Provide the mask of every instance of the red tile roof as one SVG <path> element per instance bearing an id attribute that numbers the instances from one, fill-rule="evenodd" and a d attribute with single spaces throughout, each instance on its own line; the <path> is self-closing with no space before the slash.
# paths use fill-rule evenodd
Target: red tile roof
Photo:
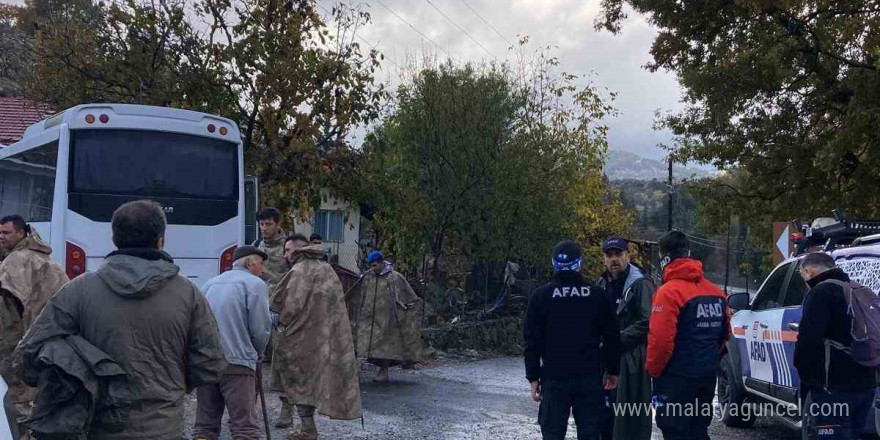
<path id="1" fill-rule="evenodd" d="M 38 103 L 26 99 L 13 97 L 0 97 L 0 145 L 8 145 L 20 140 L 27 127 L 45 118 L 53 113 L 52 109 L 48 104 Z"/>

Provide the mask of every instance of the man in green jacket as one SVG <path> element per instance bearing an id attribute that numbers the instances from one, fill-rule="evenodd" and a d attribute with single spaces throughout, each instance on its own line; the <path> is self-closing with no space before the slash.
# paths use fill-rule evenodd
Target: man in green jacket
<path id="1" fill-rule="evenodd" d="M 118 249 L 107 256 L 103 265 L 94 272 L 85 273 L 67 284 L 48 303 L 16 350 L 14 367 L 36 386 L 42 367 L 37 355 L 43 345 L 61 337 L 79 336 L 105 354 L 125 372 L 126 380 L 111 382 L 92 418 L 87 438 L 120 440 L 135 439 L 178 440 L 184 433 L 184 410 L 186 395 L 198 386 L 218 382 L 228 366 L 219 339 L 216 321 L 203 295 L 195 285 L 179 272 L 171 257 L 163 251 L 166 220 L 161 206 L 151 201 L 136 201 L 122 205 L 112 216 L 112 240 Z"/>
<path id="2" fill-rule="evenodd" d="M 617 237 L 611 237 L 605 241 L 602 248 L 606 270 L 599 280 L 599 286 L 607 290 L 615 306 L 620 330 L 621 345 L 620 384 L 609 396 L 609 404 L 615 404 L 620 408 L 625 408 L 624 404 L 629 404 L 633 407 L 641 406 L 645 408 L 651 403 L 651 381 L 645 370 L 649 316 L 651 312 L 654 285 L 630 259 L 627 240 Z M 607 438 L 611 432 L 613 440 L 647 440 L 651 438 L 652 428 L 651 415 L 649 411 L 615 416 L 613 408 L 608 407 L 607 414 L 614 423 L 607 426 L 602 438 Z"/>

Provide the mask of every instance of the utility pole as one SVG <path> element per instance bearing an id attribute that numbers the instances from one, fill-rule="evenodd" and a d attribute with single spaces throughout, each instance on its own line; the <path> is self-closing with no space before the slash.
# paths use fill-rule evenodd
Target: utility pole
<path id="1" fill-rule="evenodd" d="M 731 220 L 731 216 L 729 213 L 728 218 L 727 236 L 726 249 L 726 256 L 725 261 L 726 265 L 725 272 L 725 279 L 724 283 L 725 287 L 724 290 L 726 295 L 728 290 L 728 285 L 730 266 L 730 242 Z"/>
<path id="2" fill-rule="evenodd" d="M 668 231 L 671 231 L 673 227 L 673 194 L 674 190 L 673 183 L 673 164 L 671 156 L 668 160 L 668 187 L 669 191 L 668 212 Z"/>

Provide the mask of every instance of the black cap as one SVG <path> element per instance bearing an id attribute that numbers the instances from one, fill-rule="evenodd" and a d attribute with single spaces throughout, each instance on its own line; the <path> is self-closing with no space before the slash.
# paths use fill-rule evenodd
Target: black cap
<path id="1" fill-rule="evenodd" d="M 563 240 L 554 247 L 552 258 L 554 262 L 564 264 L 570 263 L 582 257 L 581 246 L 576 242 L 569 240 Z"/>
<path id="2" fill-rule="evenodd" d="M 254 246 L 250 245 L 244 245 L 236 248 L 233 255 L 233 261 L 252 255 L 257 255 L 261 256 L 264 260 L 268 260 L 268 254 Z"/>
<path id="3" fill-rule="evenodd" d="M 683 232 L 676 230 L 672 230 L 663 235 L 658 241 L 660 255 L 668 256 L 673 259 L 678 258 L 685 257 L 690 254 L 690 244 L 688 238 Z"/>
<path id="4" fill-rule="evenodd" d="M 624 251 L 628 251 L 628 243 L 625 239 L 618 237 L 609 237 L 604 243 L 602 247 L 603 253 L 607 252 L 613 249 Z"/>

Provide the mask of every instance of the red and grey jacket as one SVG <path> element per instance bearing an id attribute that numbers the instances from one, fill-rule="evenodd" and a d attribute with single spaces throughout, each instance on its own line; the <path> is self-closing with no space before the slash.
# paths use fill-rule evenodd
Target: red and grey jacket
<path id="1" fill-rule="evenodd" d="M 650 376 L 656 378 L 666 374 L 689 377 L 706 377 L 716 375 L 722 349 L 730 336 L 730 313 L 724 293 L 714 284 L 704 279 L 701 261 L 687 258 L 673 260 L 665 269 L 663 275 L 664 284 L 658 289 L 654 297 L 649 329 L 646 370 Z"/>

